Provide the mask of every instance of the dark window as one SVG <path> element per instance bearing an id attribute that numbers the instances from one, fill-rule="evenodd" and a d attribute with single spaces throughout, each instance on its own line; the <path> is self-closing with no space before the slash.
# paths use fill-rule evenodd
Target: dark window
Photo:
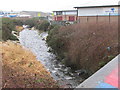
<path id="1" fill-rule="evenodd" d="M 60 12 L 56 12 L 56 15 L 62 15 L 62 11 L 58 11 Z"/>

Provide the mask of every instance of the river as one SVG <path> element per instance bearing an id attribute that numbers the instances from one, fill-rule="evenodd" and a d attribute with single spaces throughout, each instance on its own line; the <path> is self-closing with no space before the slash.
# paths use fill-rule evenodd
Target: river
<path id="1" fill-rule="evenodd" d="M 55 80 L 57 81 L 59 85 L 65 88 L 74 88 L 80 84 L 83 80 L 78 74 L 78 72 L 76 71 L 71 70 L 71 68 L 69 67 L 67 67 L 57 60 L 56 61 L 56 56 L 53 54 L 49 52 L 47 51 L 49 51 L 49 47 L 47 47 L 46 41 L 43 39 L 45 38 L 49 35 L 48 34 L 47 32 L 44 32 L 40 34 L 36 31 L 38 30 L 32 30 L 24 29 L 24 30 L 20 32 L 19 39 L 21 45 L 31 50 L 35 55 L 37 59 L 38 60 L 40 61 L 51 74 L 51 75 L 54 79 Z"/>

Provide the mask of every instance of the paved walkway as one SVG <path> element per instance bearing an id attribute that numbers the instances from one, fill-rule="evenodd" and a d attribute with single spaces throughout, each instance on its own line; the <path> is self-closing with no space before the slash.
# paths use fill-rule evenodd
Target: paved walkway
<path id="1" fill-rule="evenodd" d="M 120 71 L 119 69 L 118 71 L 118 68 L 120 69 L 120 66 L 117 65 L 120 63 L 120 58 L 119 60 L 120 56 L 119 54 L 117 57 L 116 57 L 106 65 L 90 77 L 77 87 L 78 88 L 118 88 L 118 72 L 119 70 Z"/>

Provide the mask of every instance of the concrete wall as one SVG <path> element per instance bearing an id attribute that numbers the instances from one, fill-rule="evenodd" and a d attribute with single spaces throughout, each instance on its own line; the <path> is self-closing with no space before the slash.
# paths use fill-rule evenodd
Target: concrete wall
<path id="1" fill-rule="evenodd" d="M 103 86 L 100 86 L 100 84 L 106 83 L 107 84 L 105 85 L 110 84 L 110 86 L 112 86 L 116 88 L 118 88 L 118 84 L 120 83 L 120 81 L 118 82 L 118 73 L 120 70 L 119 71 L 120 67 L 118 66 L 120 63 L 120 55 L 119 55 L 112 60 L 106 65 L 104 67 L 97 71 L 97 72 L 87 79 L 76 88 L 97 88 L 99 86 L 101 87 L 98 88 L 107 87 L 105 88 L 110 88 L 108 85 L 108 87 L 103 85 Z M 112 82 L 107 82 L 109 81 L 106 79 L 110 79 L 108 80 Z M 74 90 L 78 90 L 80 89 L 76 89 Z M 113 89 L 111 90 L 115 90 L 117 89 Z M 94 89 L 89 89 L 92 90 Z M 109 89 L 104 89 L 107 90 Z M 114 72 L 115 71 L 117 72 Z"/>
<path id="2" fill-rule="evenodd" d="M 63 15 L 77 15 L 77 11 L 73 11 L 75 12 L 63 12 Z"/>

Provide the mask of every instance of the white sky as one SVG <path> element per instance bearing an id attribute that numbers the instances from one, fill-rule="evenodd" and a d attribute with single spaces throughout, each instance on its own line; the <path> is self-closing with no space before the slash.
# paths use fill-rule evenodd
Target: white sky
<path id="1" fill-rule="evenodd" d="M 93 5 L 91 6 L 96 5 L 118 5 L 118 3 L 120 0 L 1 0 L 0 3 L 1 3 L 0 6 L 0 10 L 5 11 L 11 11 L 9 10 L 18 11 L 24 11 L 22 10 L 29 11 L 36 11 L 51 12 L 57 10 L 68 10 L 75 9 L 72 7 L 81 6 L 89 6 Z"/>

